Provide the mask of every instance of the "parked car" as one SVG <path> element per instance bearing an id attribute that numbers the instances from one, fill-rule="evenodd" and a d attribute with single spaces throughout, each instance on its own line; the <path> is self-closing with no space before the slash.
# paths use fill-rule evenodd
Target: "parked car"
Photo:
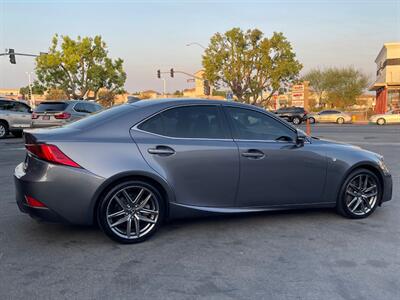
<path id="1" fill-rule="evenodd" d="M 350 218 L 363 218 L 369 216 L 383 202 L 390 200 L 392 195 L 392 179 L 381 155 L 354 146 L 309 137 L 277 116 L 257 107 L 234 102 L 211 100 L 197 100 L 163 99 L 141 101 L 112 108 L 65 126 L 46 129 L 30 129 L 25 132 L 26 160 L 15 168 L 16 201 L 21 211 L 40 219 L 90 225 L 97 222 L 108 236 L 121 243 L 133 243 L 145 240 L 155 232 L 165 219 L 220 213 L 237 213 L 313 207 L 336 207 L 339 213 Z"/>
<path id="2" fill-rule="evenodd" d="M 318 113 L 312 113 L 308 115 L 308 116 L 310 123 L 335 123 L 339 124 L 350 123 L 352 122 L 352 119 L 350 115 L 346 113 L 336 110 L 324 110 Z"/>
<path id="3" fill-rule="evenodd" d="M 397 110 L 391 110 L 384 114 L 379 114 L 371 116 L 369 120 L 372 124 L 373 123 L 380 125 L 391 124 L 400 123 L 400 109 L 395 109 Z"/>
<path id="4" fill-rule="evenodd" d="M 102 109 L 102 106 L 94 102 L 89 101 L 85 100 L 69 100 L 65 101 L 49 101 L 43 102 L 36 108 L 32 114 L 31 128 L 46 127 L 57 126 L 64 125 L 70 122 L 76 121 Z"/>
<path id="5" fill-rule="evenodd" d="M 30 106 L 21 101 L 7 99 L 2 97 L 0 100 L 0 139 L 6 137 L 10 132 L 17 137 L 21 137 L 24 129 L 30 127 L 31 123 L 31 110 Z"/>
<path id="6" fill-rule="evenodd" d="M 280 108 L 274 112 L 275 114 L 289 122 L 291 122 L 296 125 L 300 124 L 307 119 L 307 112 L 304 108 L 300 107 L 287 107 L 283 108 Z"/>

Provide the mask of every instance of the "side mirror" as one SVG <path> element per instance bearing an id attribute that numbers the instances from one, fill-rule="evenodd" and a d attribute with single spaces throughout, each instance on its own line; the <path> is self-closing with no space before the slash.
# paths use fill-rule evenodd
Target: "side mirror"
<path id="1" fill-rule="evenodd" d="M 304 146 L 305 141 L 307 140 L 307 136 L 306 135 L 303 131 L 299 130 L 297 132 L 296 144 L 299 146 Z"/>

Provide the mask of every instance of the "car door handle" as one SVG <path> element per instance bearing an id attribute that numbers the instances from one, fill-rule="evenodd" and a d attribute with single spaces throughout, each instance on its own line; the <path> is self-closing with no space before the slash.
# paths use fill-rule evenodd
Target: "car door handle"
<path id="1" fill-rule="evenodd" d="M 260 159 L 264 157 L 265 157 L 265 155 L 262 151 L 255 149 L 250 149 L 246 151 L 248 152 L 243 152 L 242 155 L 244 157 L 254 159 Z"/>
<path id="2" fill-rule="evenodd" d="M 175 153 L 174 149 L 171 148 L 166 146 L 156 146 L 158 147 L 148 149 L 148 153 L 158 155 L 171 155 Z"/>

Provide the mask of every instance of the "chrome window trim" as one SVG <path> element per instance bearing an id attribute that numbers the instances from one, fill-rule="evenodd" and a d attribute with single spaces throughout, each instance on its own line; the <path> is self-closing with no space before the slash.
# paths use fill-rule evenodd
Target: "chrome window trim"
<path id="1" fill-rule="evenodd" d="M 181 107 L 202 106 L 214 106 L 223 109 L 224 106 L 229 107 L 246 109 L 262 113 L 268 117 L 271 117 L 267 114 L 256 109 L 247 108 L 243 108 L 238 106 L 230 105 L 225 103 L 217 104 L 213 103 L 209 104 L 205 103 L 198 104 L 182 104 L 170 107 L 165 108 L 152 114 L 134 125 L 130 129 L 130 131 L 133 130 L 144 133 L 163 138 L 174 140 L 186 140 L 209 141 L 222 141 L 255 142 L 282 143 L 295 144 L 297 143 L 293 142 L 272 140 L 256 140 L 238 139 L 234 139 L 233 136 L 230 138 L 194 138 L 172 137 L 150 132 L 138 128 L 141 124 L 145 122 L 151 118 L 168 110 Z M 274 117 L 272 115 L 272 118 L 276 120 L 285 126 L 290 130 L 293 130 L 297 135 L 297 131 L 293 128 L 284 123 L 280 118 Z M 311 144 L 307 136 L 305 143 Z M 224 121 L 229 122 L 229 119 Z M 229 124 L 226 125 L 230 126 Z"/>

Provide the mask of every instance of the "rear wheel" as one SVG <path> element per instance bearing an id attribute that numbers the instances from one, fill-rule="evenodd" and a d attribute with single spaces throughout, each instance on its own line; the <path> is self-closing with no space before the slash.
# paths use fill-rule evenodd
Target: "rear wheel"
<path id="1" fill-rule="evenodd" d="M 345 118 L 339 117 L 336 122 L 338 123 L 336 124 L 344 124 L 345 120 L 343 119 Z"/>
<path id="2" fill-rule="evenodd" d="M 8 124 L 6 122 L 2 121 L 0 121 L 0 139 L 4 138 L 8 135 L 9 131 Z"/>
<path id="3" fill-rule="evenodd" d="M 301 124 L 301 119 L 298 117 L 294 117 L 292 120 L 293 124 L 297 125 Z"/>
<path id="4" fill-rule="evenodd" d="M 112 239 L 118 242 L 128 244 L 141 242 L 147 239 L 155 233 L 163 219 L 165 210 L 165 206 L 161 196 L 157 189 L 145 182 L 141 181 L 126 181 L 113 188 L 102 198 L 98 208 L 98 222 L 103 231 Z"/>
<path id="5" fill-rule="evenodd" d="M 377 120 L 377 124 L 380 125 L 385 125 L 386 124 L 386 120 L 384 118 L 380 118 Z"/>
<path id="6" fill-rule="evenodd" d="M 379 203 L 381 195 L 381 188 L 379 180 L 374 173 L 366 169 L 357 169 L 350 174 L 342 186 L 337 205 L 338 212 L 344 216 L 355 219 L 368 217 L 375 210 Z"/>

